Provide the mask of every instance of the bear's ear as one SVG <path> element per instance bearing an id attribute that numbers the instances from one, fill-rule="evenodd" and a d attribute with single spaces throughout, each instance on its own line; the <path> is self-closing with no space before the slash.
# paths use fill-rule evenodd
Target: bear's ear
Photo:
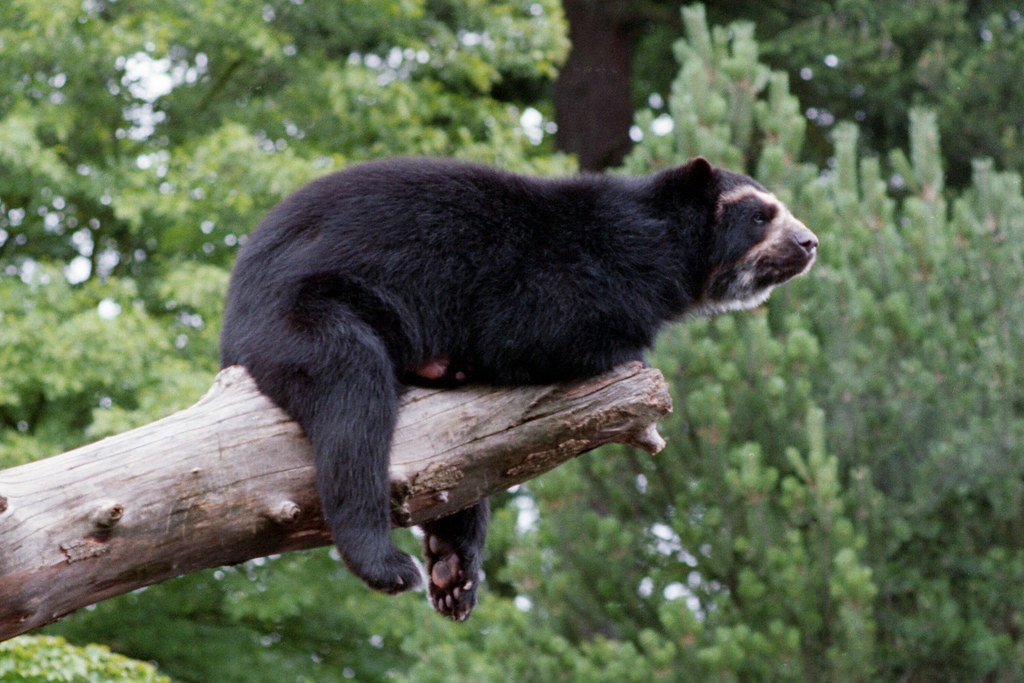
<path id="1" fill-rule="evenodd" d="M 695 157 L 685 164 L 681 170 L 685 170 L 689 182 L 696 186 L 703 187 L 709 182 L 713 174 L 714 169 L 705 157 Z"/>
<path id="2" fill-rule="evenodd" d="M 708 196 L 714 173 L 714 168 L 704 157 L 697 157 L 684 164 L 661 172 L 656 177 L 656 194 L 662 201 L 683 201 L 688 203 L 698 198 L 704 198 Z"/>

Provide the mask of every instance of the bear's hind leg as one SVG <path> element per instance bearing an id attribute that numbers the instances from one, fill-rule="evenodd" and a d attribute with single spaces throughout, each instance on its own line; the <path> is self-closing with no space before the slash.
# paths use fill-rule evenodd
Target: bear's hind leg
<path id="1" fill-rule="evenodd" d="M 457 621 L 464 621 L 475 606 L 477 592 L 482 575 L 481 565 L 483 548 L 489 516 L 489 505 L 486 499 L 473 506 L 443 518 L 421 525 L 424 532 L 424 550 L 427 561 L 428 589 L 432 604 L 438 612 Z"/>
<path id="2" fill-rule="evenodd" d="M 389 593 L 397 593 L 419 586 L 421 579 L 420 568 L 408 554 L 399 550 L 391 537 L 389 464 L 390 446 L 398 408 L 399 391 L 391 360 L 380 338 L 364 324 L 350 321 L 338 321 L 329 339 L 321 339 L 314 356 L 323 361 L 287 375 L 287 386 L 277 388 L 286 398 L 283 405 L 302 425 L 313 446 L 316 485 L 323 504 L 325 520 L 344 561 L 351 571 L 373 588 Z"/>

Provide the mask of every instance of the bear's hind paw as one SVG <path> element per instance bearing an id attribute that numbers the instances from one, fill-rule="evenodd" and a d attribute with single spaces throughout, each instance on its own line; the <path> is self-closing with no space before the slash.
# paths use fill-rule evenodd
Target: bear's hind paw
<path id="1" fill-rule="evenodd" d="M 480 571 L 478 558 L 462 555 L 448 543 L 433 535 L 428 535 L 425 543 L 427 562 L 427 571 L 429 578 L 428 591 L 432 605 L 441 614 L 459 622 L 463 621 L 468 617 L 475 605 Z"/>

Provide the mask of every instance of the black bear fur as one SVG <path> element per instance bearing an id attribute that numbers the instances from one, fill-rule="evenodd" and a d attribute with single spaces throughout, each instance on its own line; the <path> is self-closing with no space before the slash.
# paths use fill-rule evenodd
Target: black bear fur
<path id="1" fill-rule="evenodd" d="M 272 209 L 252 234 L 233 268 L 221 345 L 222 365 L 245 365 L 263 392 L 300 423 L 313 444 L 317 484 L 329 528 L 348 567 L 371 587 L 394 594 L 418 585 L 419 568 L 390 538 L 388 461 L 402 383 L 464 380 L 501 384 L 551 383 L 598 374 L 626 361 L 640 359 L 663 325 L 690 312 L 713 312 L 759 304 L 772 286 L 806 270 L 814 259 L 818 239 L 751 178 L 713 167 L 701 158 L 641 179 L 593 175 L 545 180 L 448 160 L 397 159 L 359 165 L 309 183 Z M 475 605 L 489 507 L 485 502 L 424 526 L 430 596 L 438 611 L 461 621 Z"/>

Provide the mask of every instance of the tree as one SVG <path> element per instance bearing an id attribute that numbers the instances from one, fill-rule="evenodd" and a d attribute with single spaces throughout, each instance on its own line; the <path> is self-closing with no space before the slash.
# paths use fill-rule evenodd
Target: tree
<path id="1" fill-rule="evenodd" d="M 913 106 L 926 106 L 938 111 L 940 132 L 946 141 L 943 152 L 950 182 L 960 188 L 970 182 L 972 159 L 991 156 L 1000 167 L 1024 171 L 1020 134 L 1022 105 L 1015 79 L 1024 64 L 1020 35 L 1024 25 L 1017 3 L 1002 1 L 931 0 L 906 4 L 820 0 L 804 2 L 731 0 L 709 4 L 708 13 L 714 24 L 755 18 L 764 65 L 786 72 L 811 126 L 805 154 L 822 166 L 832 151 L 828 137 L 838 121 L 859 121 L 861 145 L 877 154 L 908 143 L 907 113 Z M 651 101 L 661 104 L 673 78 L 671 46 L 681 28 L 677 2 L 596 2 L 573 0 L 564 4 L 574 47 L 554 89 L 560 149 L 578 154 L 582 168 L 597 170 L 616 165 L 631 146 L 629 113 Z"/>
<path id="2" fill-rule="evenodd" d="M 5 467 L 55 453 L 156 419 L 193 402 L 213 381 L 227 269 L 245 235 L 273 203 L 306 180 L 360 159 L 395 154 L 442 154 L 502 164 L 520 170 L 568 171 L 573 165 L 525 136 L 520 118 L 529 106 L 546 109 L 539 96 L 567 49 L 560 7 L 550 0 L 502 2 L 304 2 L 179 3 L 173 0 L 13 2 L 0 3 L 0 300 L 0 457 Z M 200 575 L 99 606 L 60 628 L 84 643 L 102 640 L 159 661 L 179 680 L 282 680 L 284 671 L 339 678 L 346 667 L 372 681 L 407 661 L 391 639 L 375 648 L 383 626 L 410 625 L 430 615 L 425 605 L 411 599 L 389 607 L 349 578 L 325 550 Z"/>
<path id="3" fill-rule="evenodd" d="M 680 67 L 665 109 L 637 115 L 643 138 L 625 162 L 628 172 L 644 172 L 699 154 L 752 173 L 781 196 L 822 239 L 820 262 L 810 275 L 776 293 L 764 312 L 687 323 L 664 341 L 654 359 L 672 383 L 677 410 L 665 427 L 669 448 L 652 463 L 622 455 L 573 464 L 530 486 L 540 505 L 535 544 L 522 547 L 508 568 L 543 623 L 552 623 L 582 653 L 604 638 L 675 664 L 645 669 L 652 677 L 736 680 L 1016 679 L 1024 666 L 1016 627 L 1022 611 L 1010 586 L 1021 574 L 1019 491 L 1024 490 L 1020 413 L 1017 310 L 1021 300 L 1021 178 L 996 171 L 990 161 L 975 162 L 970 187 L 961 193 L 946 187 L 936 114 L 919 108 L 909 114 L 909 148 L 882 159 L 861 152 L 854 123 L 835 127 L 834 165 L 826 169 L 800 162 L 807 123 L 784 75 L 761 64 L 751 24 L 709 28 L 699 7 L 683 11 L 689 37 L 675 45 Z"/>
<path id="4" fill-rule="evenodd" d="M 631 145 L 629 131 L 633 116 L 631 85 L 631 67 L 634 19 L 628 12 L 626 3 L 588 0 L 562 0 L 569 24 L 569 36 L 572 47 L 554 88 L 555 119 L 558 127 L 556 140 L 560 149 L 577 154 L 582 170 L 597 171 L 619 164 Z"/>
<path id="5" fill-rule="evenodd" d="M 633 2 L 589 0 L 562 0 L 569 27 L 570 52 L 560 71 L 553 92 L 557 149 L 575 154 L 582 170 L 600 171 L 620 164 L 632 145 L 630 134 L 636 104 L 651 94 L 651 75 L 659 83 L 670 58 L 668 51 L 658 49 L 675 38 L 679 27 L 677 3 L 660 1 Z"/>
<path id="6" fill-rule="evenodd" d="M 961 188 L 971 183 L 973 158 L 991 157 L 1003 168 L 1024 171 L 1020 134 L 1022 124 L 1020 94 L 1012 84 L 1024 64 L 1021 36 L 1024 26 L 1017 3 L 998 1 L 930 0 L 908 4 L 864 2 L 815 2 L 815 12 L 790 13 L 789 21 L 761 28 L 766 63 L 786 70 L 811 122 L 813 152 L 820 164 L 828 152 L 826 137 L 838 121 L 860 121 L 860 144 L 878 153 L 908 145 L 907 113 L 913 106 L 926 106 L 939 113 L 938 128 L 944 140 L 943 155 L 951 183 Z"/>

